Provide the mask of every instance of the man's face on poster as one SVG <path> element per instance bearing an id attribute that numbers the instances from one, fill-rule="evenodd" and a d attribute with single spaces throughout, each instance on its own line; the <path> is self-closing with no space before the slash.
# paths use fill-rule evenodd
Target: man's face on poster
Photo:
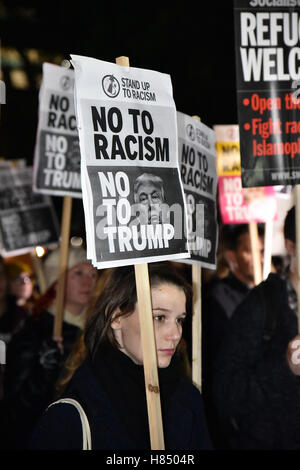
<path id="1" fill-rule="evenodd" d="M 140 219 L 143 224 L 156 224 L 161 223 L 162 217 L 162 210 L 161 206 L 163 203 L 163 196 L 161 191 L 158 186 L 150 182 L 146 182 L 140 185 L 136 193 L 136 200 L 140 205 Z"/>

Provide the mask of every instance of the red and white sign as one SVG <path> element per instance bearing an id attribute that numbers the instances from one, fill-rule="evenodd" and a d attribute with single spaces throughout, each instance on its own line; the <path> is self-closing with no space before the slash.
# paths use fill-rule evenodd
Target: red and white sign
<path id="1" fill-rule="evenodd" d="M 252 221 L 259 222 L 266 222 L 269 220 L 274 220 L 277 216 L 277 204 L 275 191 L 273 186 L 264 187 L 242 188 L 241 176 L 219 176 L 218 184 L 219 194 L 219 203 L 222 220 L 224 224 L 231 224 L 248 223 Z"/>

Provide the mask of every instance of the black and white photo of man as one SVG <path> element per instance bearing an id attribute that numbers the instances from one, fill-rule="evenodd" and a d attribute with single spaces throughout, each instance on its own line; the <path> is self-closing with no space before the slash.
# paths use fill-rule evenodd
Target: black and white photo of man
<path id="1" fill-rule="evenodd" d="M 134 202 L 139 205 L 139 210 L 140 212 L 139 217 L 141 224 L 157 224 L 162 223 L 162 206 L 165 202 L 165 195 L 163 185 L 163 181 L 160 177 L 150 173 L 144 173 L 137 177 L 134 183 Z"/>

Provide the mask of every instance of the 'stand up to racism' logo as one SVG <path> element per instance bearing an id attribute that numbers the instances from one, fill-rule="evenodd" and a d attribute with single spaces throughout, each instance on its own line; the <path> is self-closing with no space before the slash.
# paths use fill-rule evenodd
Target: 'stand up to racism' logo
<path id="1" fill-rule="evenodd" d="M 62 90 L 66 91 L 70 89 L 72 85 L 72 81 L 70 77 L 66 75 L 65 75 L 61 77 L 60 81 L 60 85 L 62 89 Z"/>
<path id="2" fill-rule="evenodd" d="M 117 79 L 112 75 L 107 75 L 103 77 L 102 81 L 102 85 L 104 93 L 111 98 L 113 98 L 117 97 L 120 91 L 120 85 Z"/>
<path id="3" fill-rule="evenodd" d="M 191 139 L 190 140 L 194 141 L 195 139 L 195 130 L 192 124 L 188 124 L 186 127 L 186 132 L 187 136 Z"/>

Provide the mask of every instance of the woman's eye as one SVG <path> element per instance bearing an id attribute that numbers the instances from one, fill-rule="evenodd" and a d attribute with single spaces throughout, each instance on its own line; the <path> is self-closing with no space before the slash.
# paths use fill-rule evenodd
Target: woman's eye
<path id="1" fill-rule="evenodd" d="M 97 279 L 98 278 L 98 274 L 95 272 L 94 272 L 90 274 L 90 277 L 93 279 Z"/>
<path id="2" fill-rule="evenodd" d="M 79 271 L 74 271 L 74 275 L 77 276 L 81 276 L 82 275 L 82 271 L 78 270 Z"/>
<path id="3" fill-rule="evenodd" d="M 156 315 L 155 317 L 154 315 L 154 320 L 160 322 L 162 322 L 164 318 L 164 315 Z"/>
<path id="4" fill-rule="evenodd" d="M 180 325 L 184 325 L 183 324 L 185 321 L 185 317 L 181 317 L 177 319 L 177 323 L 179 323 Z"/>

